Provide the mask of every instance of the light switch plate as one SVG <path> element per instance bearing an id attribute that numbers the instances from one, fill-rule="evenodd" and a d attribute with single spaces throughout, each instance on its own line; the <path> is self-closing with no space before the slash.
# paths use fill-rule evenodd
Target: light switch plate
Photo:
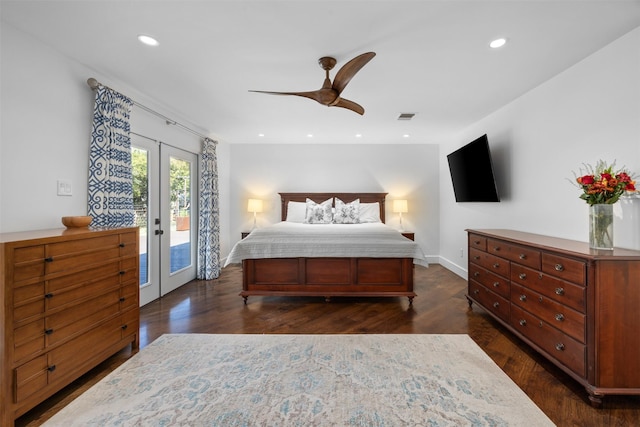
<path id="1" fill-rule="evenodd" d="M 57 181 L 57 195 L 60 196 L 71 196 L 72 194 L 72 187 L 71 180 L 65 179 L 61 179 Z"/>

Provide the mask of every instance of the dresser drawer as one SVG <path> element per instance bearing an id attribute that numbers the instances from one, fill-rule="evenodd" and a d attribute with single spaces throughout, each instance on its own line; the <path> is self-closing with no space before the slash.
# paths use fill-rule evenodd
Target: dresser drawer
<path id="1" fill-rule="evenodd" d="M 122 324 L 121 328 L 122 332 L 122 338 L 124 339 L 129 336 L 135 336 L 139 331 L 139 310 L 136 308 L 123 313 L 121 322 Z"/>
<path id="2" fill-rule="evenodd" d="M 138 248 L 136 244 L 137 242 L 137 233 L 124 233 L 120 235 L 120 241 L 119 245 L 120 249 L 120 256 L 125 257 L 138 255 Z"/>
<path id="3" fill-rule="evenodd" d="M 476 281 L 500 295 L 506 298 L 510 298 L 510 283 L 508 279 L 493 273 L 484 268 L 470 262 L 469 267 L 469 278 Z"/>
<path id="4" fill-rule="evenodd" d="M 513 304 L 517 305 L 544 321 L 548 324 L 562 331 L 580 342 L 585 343 L 585 326 L 586 316 L 583 314 L 556 302 L 548 298 L 516 284 L 512 284 L 511 300 Z"/>
<path id="5" fill-rule="evenodd" d="M 116 289 L 107 293 L 85 302 L 74 306 L 68 309 L 49 316 L 46 319 L 47 330 L 52 331 L 47 335 L 48 346 L 52 346 L 67 340 L 76 335 L 92 328 L 105 320 L 118 314 L 119 310 L 119 290 Z"/>
<path id="6" fill-rule="evenodd" d="M 510 262 L 507 260 L 494 255 L 489 254 L 476 249 L 470 249 L 469 252 L 470 262 L 477 264 L 503 277 L 508 278 L 510 277 Z"/>
<path id="7" fill-rule="evenodd" d="M 18 282 L 32 278 L 43 276 L 45 272 L 45 266 L 44 262 L 45 254 L 44 245 L 15 248 L 13 252 L 13 281 Z"/>
<path id="8" fill-rule="evenodd" d="M 511 326 L 543 349 L 550 355 L 581 377 L 586 377 L 586 347 L 582 344 L 544 322 L 540 319 L 516 306 L 512 306 L 511 321 Z"/>
<path id="9" fill-rule="evenodd" d="M 13 314 L 14 323 L 19 323 L 30 318 L 42 314 L 44 311 L 45 287 L 45 282 L 38 282 L 27 286 L 23 286 L 14 289 L 14 299 L 13 303 L 14 307 Z"/>
<path id="10" fill-rule="evenodd" d="M 117 291 L 120 287 L 118 274 L 113 276 L 101 279 L 96 281 L 90 282 L 74 288 L 68 289 L 63 292 L 55 292 L 52 297 L 47 299 L 47 311 L 51 310 L 70 307 L 70 306 L 82 303 L 98 294 L 111 290 Z"/>
<path id="11" fill-rule="evenodd" d="M 499 317 L 499 318 L 508 323 L 510 315 L 510 304 L 508 300 L 489 290 L 483 286 L 473 281 L 469 281 L 469 296 L 475 300 L 488 311 Z"/>
<path id="12" fill-rule="evenodd" d="M 487 252 L 494 255 L 508 259 L 517 263 L 538 269 L 540 268 L 541 260 L 541 252 L 537 250 L 528 247 L 493 239 L 487 239 Z"/>
<path id="13" fill-rule="evenodd" d="M 131 283 L 122 286 L 120 290 L 120 310 L 125 311 L 130 308 L 139 306 L 138 296 L 138 292 L 139 284 L 136 282 L 129 282 Z"/>
<path id="14" fill-rule="evenodd" d="M 45 330 L 44 319 L 40 319 L 38 320 L 17 328 L 14 331 L 14 351 L 13 362 L 17 362 L 28 356 L 36 354 L 45 348 Z"/>
<path id="15" fill-rule="evenodd" d="M 469 242 L 469 247 L 472 248 L 478 249 L 482 251 L 486 251 L 487 245 L 487 238 L 485 237 L 474 234 L 469 234 L 468 240 Z"/>
<path id="16" fill-rule="evenodd" d="M 572 308 L 582 313 L 586 313 L 585 301 L 586 295 L 586 287 L 567 282 L 529 268 L 513 264 L 511 267 L 511 280 L 537 292 L 562 304 Z"/>
<path id="17" fill-rule="evenodd" d="M 43 355 L 32 360 L 22 365 L 14 370 L 14 381 L 15 387 L 14 400 L 15 404 L 20 402 L 29 396 L 45 387 L 48 383 L 49 366 L 47 362 L 47 356 Z"/>
<path id="18" fill-rule="evenodd" d="M 552 276 L 581 285 L 586 285 L 586 264 L 585 262 L 558 255 L 547 253 L 542 253 L 542 271 Z"/>

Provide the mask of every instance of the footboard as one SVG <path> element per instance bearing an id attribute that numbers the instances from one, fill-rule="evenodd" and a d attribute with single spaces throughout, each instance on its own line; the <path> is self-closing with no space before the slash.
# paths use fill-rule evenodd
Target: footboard
<path id="1" fill-rule="evenodd" d="M 255 295 L 304 296 L 323 296 L 327 300 L 334 296 L 365 296 L 369 297 L 390 296 L 407 296 L 410 304 L 416 295 L 413 291 L 413 259 L 409 258 L 276 258 L 274 259 L 247 259 L 243 261 L 243 290 L 240 294 L 246 305 L 248 296 Z"/>

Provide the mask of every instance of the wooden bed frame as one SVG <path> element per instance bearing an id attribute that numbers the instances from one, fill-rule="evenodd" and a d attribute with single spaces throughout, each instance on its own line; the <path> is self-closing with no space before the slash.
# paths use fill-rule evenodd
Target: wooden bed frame
<path id="1" fill-rule="evenodd" d="M 369 297 L 408 296 L 410 306 L 416 295 L 413 291 L 413 258 L 308 258 L 295 258 L 245 259 L 243 263 L 243 289 L 240 294 L 246 305 L 248 297 L 253 295 L 270 296 L 323 296 L 327 302 L 333 296 L 358 296 Z M 280 193 L 282 208 L 282 221 L 286 220 L 288 201 L 305 202 L 307 198 L 319 203 L 333 197 L 339 197 L 345 204 L 359 198 L 361 203 L 380 203 L 380 219 L 385 222 L 385 200 L 387 193 Z"/>

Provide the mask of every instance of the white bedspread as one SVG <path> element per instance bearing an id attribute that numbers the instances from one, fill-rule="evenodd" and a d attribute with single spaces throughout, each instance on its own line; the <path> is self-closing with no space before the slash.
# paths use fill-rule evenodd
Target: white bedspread
<path id="1" fill-rule="evenodd" d="M 244 259 L 312 257 L 361 257 L 384 258 L 413 258 L 415 264 L 429 266 L 424 253 L 418 244 L 402 236 L 400 232 L 382 223 L 348 224 L 307 224 L 288 222 L 281 222 L 271 226 L 254 230 L 250 235 L 236 244 L 227 258 L 225 266 L 234 263 L 239 263 Z"/>

